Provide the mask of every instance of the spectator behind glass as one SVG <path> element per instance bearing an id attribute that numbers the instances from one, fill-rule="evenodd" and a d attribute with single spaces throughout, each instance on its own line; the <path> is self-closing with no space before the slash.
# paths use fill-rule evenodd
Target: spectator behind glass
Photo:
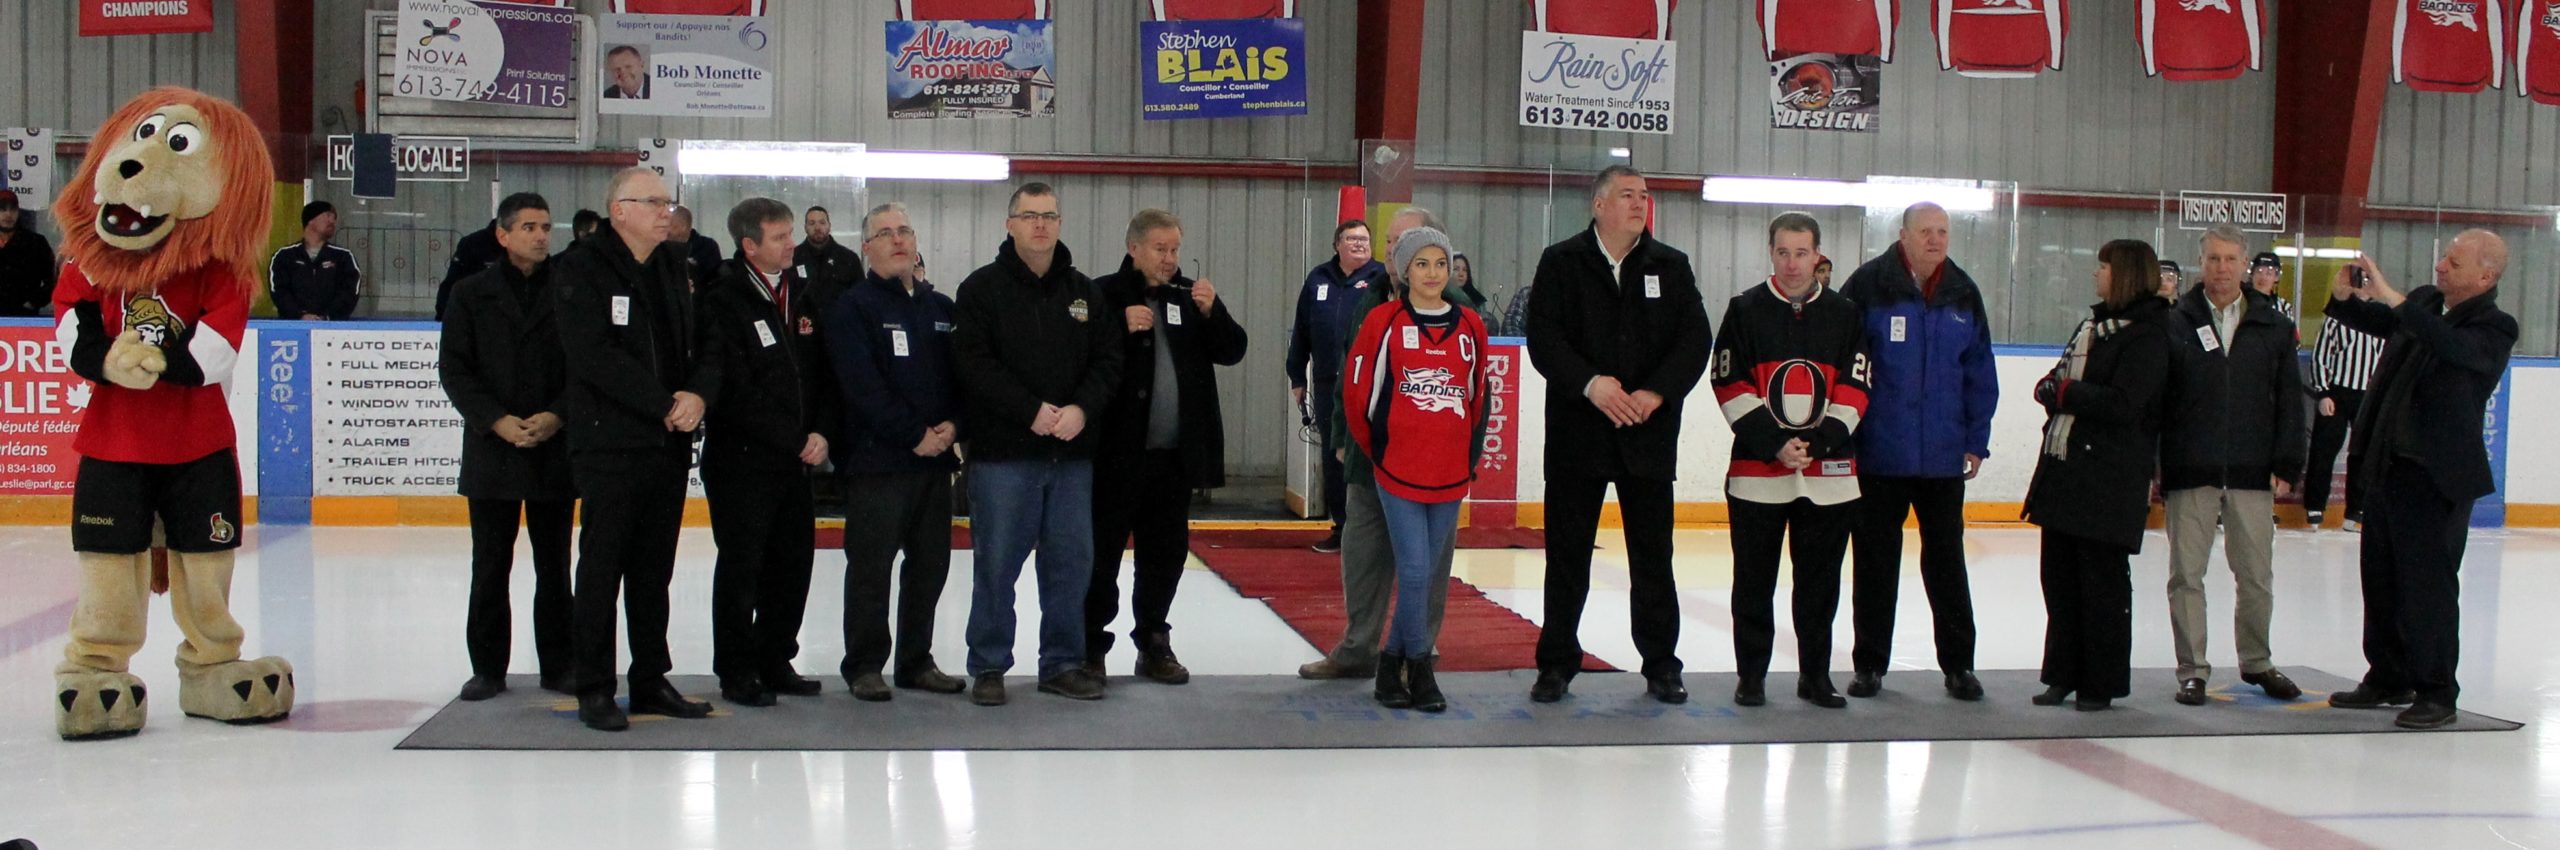
<path id="1" fill-rule="evenodd" d="M 16 193 L 0 188 L 0 316 L 43 316 L 51 299 L 58 263 L 50 243 L 34 230 L 34 217 L 22 214 Z"/>

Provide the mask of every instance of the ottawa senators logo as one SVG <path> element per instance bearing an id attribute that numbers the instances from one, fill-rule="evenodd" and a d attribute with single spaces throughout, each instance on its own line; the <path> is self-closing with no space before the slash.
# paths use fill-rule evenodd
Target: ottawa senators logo
<path id="1" fill-rule="evenodd" d="M 136 332 L 143 343 L 156 346 L 168 346 L 180 337 L 184 329 L 184 322 L 176 317 L 165 301 L 158 296 L 137 294 L 127 298 L 123 311 L 123 329 Z"/>
<path id="2" fill-rule="evenodd" d="M 236 531 L 235 526 L 220 513 L 211 514 L 210 521 L 209 539 L 213 542 L 219 544 L 227 544 L 233 541 Z"/>
<path id="3" fill-rule="evenodd" d="M 1820 423 L 1830 402 L 1831 381 L 1817 364 L 1807 359 L 1793 359 L 1778 364 L 1768 375 L 1764 395 L 1768 408 L 1781 427 L 1791 430 L 1811 429 Z"/>

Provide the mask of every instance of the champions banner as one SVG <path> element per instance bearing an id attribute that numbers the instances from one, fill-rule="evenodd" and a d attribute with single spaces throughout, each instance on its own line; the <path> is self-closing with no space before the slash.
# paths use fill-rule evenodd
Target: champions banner
<path id="1" fill-rule="evenodd" d="M 79 35 L 85 37 L 212 32 L 214 23 L 212 0 L 79 0 Z"/>
<path id="2" fill-rule="evenodd" d="M 887 106 L 890 119 L 1009 117 L 1055 117 L 1054 49 L 1050 20 L 895 20 L 885 23 Z"/>
<path id="3" fill-rule="evenodd" d="M 1881 61 L 1877 56 L 1808 53 L 1795 55 L 1770 63 L 1772 128 L 1824 130 L 1869 133 L 1881 130 Z"/>
<path id="4" fill-rule="evenodd" d="M 1154 70 L 1141 85 L 1142 110 L 1146 120 L 1161 120 L 1302 115 L 1308 112 L 1305 22 L 1295 18 L 1140 22 L 1141 61 Z"/>

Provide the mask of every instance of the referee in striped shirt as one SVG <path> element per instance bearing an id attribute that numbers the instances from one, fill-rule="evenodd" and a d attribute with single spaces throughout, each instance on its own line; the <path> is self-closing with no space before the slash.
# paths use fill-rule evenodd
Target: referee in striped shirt
<path id="1" fill-rule="evenodd" d="M 2321 525 L 2330 494 L 2333 466 L 2359 410 L 2385 340 L 2351 328 L 2332 316 L 2323 321 L 2315 346 L 2313 368 L 2309 388 L 2318 401 L 2303 492 L 2303 502 L 2309 526 L 2316 531 Z M 2354 472 L 2350 469 L 2344 501 L 2345 530 L 2360 531 L 2363 501 Z"/>

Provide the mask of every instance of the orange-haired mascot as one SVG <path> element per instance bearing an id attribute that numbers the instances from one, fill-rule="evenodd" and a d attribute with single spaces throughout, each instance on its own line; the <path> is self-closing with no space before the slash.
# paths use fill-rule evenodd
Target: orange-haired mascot
<path id="1" fill-rule="evenodd" d="M 295 694 L 291 665 L 279 658 L 241 659 L 243 631 L 228 609 L 234 553 L 241 541 L 241 482 L 226 394 L 256 284 L 256 262 L 269 227 L 272 168 L 262 137 L 248 116 L 231 103 L 181 88 L 157 88 L 123 105 L 94 136 L 84 162 L 54 203 L 68 258 L 53 298 L 73 371 L 97 385 L 73 445 L 81 458 L 74 495 L 73 541 L 84 577 L 64 661 L 57 669 L 57 732 L 66 739 L 117 737 L 139 732 L 148 712 L 145 686 L 127 667 L 144 641 L 148 594 L 166 586 L 183 640 L 177 652 L 180 704 L 185 714 L 235 723 L 266 723 L 288 716 Z M 166 577 L 155 576 L 151 549 L 167 548 Z"/>

